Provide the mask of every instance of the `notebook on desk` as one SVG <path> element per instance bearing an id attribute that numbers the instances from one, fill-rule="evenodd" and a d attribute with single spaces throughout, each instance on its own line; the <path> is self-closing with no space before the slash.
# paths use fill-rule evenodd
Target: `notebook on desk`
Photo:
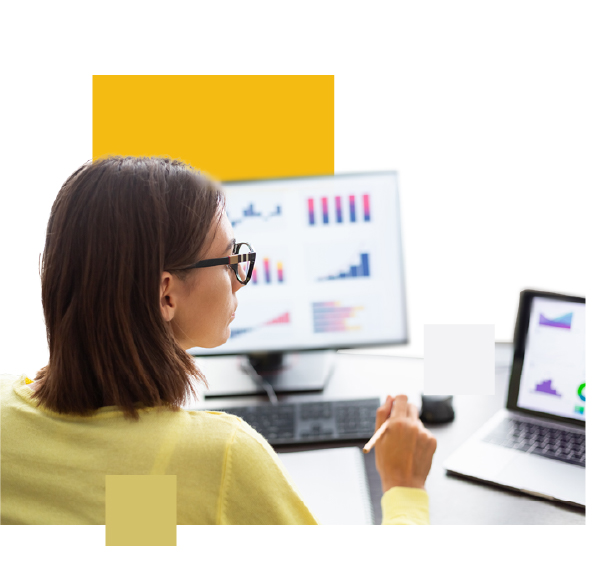
<path id="1" fill-rule="evenodd" d="M 537 496 L 581 506 L 585 504 L 585 298 L 575 297 L 525 289 L 521 294 L 515 333 L 513 362 L 506 407 L 497 413 L 443 464 L 446 471 L 499 485 Z"/>
<path id="2" fill-rule="evenodd" d="M 315 517 L 321 524 L 342 525 L 372 525 L 374 521 L 363 454 L 359 447 L 345 447 L 288 453 L 279 453 L 279 457 L 297 486 L 304 501 Z"/>

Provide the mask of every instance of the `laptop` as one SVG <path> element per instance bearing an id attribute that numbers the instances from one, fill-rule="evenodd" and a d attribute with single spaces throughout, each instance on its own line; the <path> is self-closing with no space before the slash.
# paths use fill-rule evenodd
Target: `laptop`
<path id="1" fill-rule="evenodd" d="M 585 507 L 585 298 L 531 290 L 521 291 L 514 336 L 514 353 L 506 405 L 443 463 L 447 472 L 498 485 L 539 497 Z"/>

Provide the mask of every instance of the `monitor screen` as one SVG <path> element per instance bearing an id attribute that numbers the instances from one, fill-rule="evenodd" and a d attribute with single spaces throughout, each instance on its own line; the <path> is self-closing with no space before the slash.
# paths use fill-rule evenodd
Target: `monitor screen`
<path id="1" fill-rule="evenodd" d="M 237 241 L 250 243 L 257 254 L 251 281 L 237 292 L 238 306 L 228 342 L 214 349 L 193 348 L 188 351 L 194 355 L 239 354 L 262 352 L 336 349 L 407 342 L 404 269 L 401 243 L 400 212 L 397 176 L 393 171 L 361 174 L 353 174 L 225 183 L 226 209 Z"/>
<path id="2" fill-rule="evenodd" d="M 542 297 L 534 297 L 531 306 L 517 406 L 526 409 L 579 420 L 585 420 L 585 304 Z"/>

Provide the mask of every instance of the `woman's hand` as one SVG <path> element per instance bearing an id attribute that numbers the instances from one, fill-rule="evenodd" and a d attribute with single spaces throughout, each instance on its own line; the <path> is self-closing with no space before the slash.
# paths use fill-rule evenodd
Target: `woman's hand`
<path id="1" fill-rule="evenodd" d="M 377 410 L 376 419 L 376 431 L 388 419 L 388 426 L 384 433 L 377 442 L 375 447 L 376 465 L 381 478 L 383 493 L 395 486 L 424 488 L 426 479 L 431 467 L 433 455 L 436 449 L 436 439 L 424 426 L 418 416 L 417 406 L 407 402 L 407 395 L 399 395 L 394 398 L 388 396 L 385 403 Z"/>

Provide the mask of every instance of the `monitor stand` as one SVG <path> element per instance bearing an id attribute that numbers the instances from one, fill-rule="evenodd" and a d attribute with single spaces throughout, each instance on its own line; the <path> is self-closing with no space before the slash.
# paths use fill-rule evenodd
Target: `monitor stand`
<path id="1" fill-rule="evenodd" d="M 197 357 L 196 361 L 209 382 L 209 389 L 204 391 L 204 397 L 209 398 L 248 395 L 265 394 L 265 389 L 253 378 L 247 366 L 249 362 L 259 376 L 272 387 L 275 393 L 322 392 L 334 368 L 335 358 L 335 350 L 311 351 L 301 352 L 250 354 L 246 356 Z"/>

